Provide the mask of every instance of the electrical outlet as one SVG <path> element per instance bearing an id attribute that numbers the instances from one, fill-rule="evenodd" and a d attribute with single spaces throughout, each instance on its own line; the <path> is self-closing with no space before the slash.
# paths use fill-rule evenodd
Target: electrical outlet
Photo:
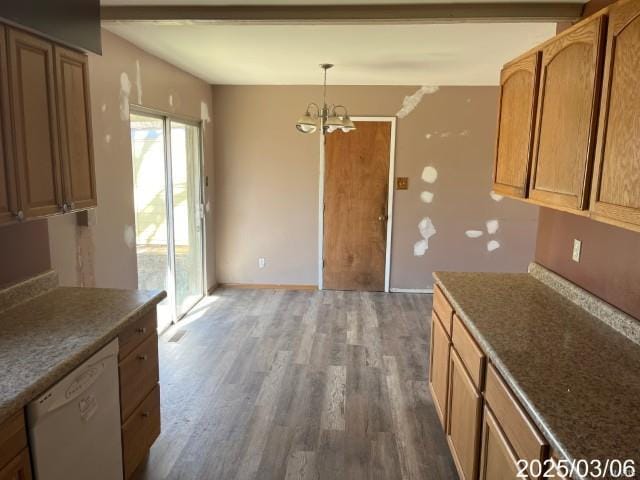
<path id="1" fill-rule="evenodd" d="M 581 250 L 581 241 L 577 239 L 574 239 L 572 256 L 572 260 L 575 262 L 580 262 Z"/>
<path id="2" fill-rule="evenodd" d="M 266 264 L 266 261 L 264 257 L 259 257 L 258 260 L 258 267 L 261 269 L 265 268 Z"/>

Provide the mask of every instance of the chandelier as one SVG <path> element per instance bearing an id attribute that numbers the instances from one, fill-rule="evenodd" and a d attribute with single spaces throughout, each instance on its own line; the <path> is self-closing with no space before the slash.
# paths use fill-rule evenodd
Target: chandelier
<path id="1" fill-rule="evenodd" d="M 307 107 L 304 115 L 300 117 L 296 125 L 297 130 L 302 133 L 312 133 L 316 131 L 319 123 L 323 133 L 330 133 L 340 129 L 343 132 L 348 132 L 357 129 L 349 116 L 346 107 L 339 105 L 328 105 L 326 101 L 326 91 L 327 87 L 326 83 L 327 71 L 335 65 L 331 64 L 321 64 L 320 66 L 324 71 L 323 94 L 323 105 L 321 109 L 316 103 L 309 103 Z"/>

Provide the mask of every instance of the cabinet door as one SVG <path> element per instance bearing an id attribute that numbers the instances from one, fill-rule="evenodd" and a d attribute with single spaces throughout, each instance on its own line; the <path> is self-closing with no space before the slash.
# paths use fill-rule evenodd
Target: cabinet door
<path id="1" fill-rule="evenodd" d="M 60 211 L 62 200 L 61 178 L 60 173 L 57 117 L 55 105 L 55 89 L 53 48 L 50 43 L 18 30 L 9 29 L 8 39 L 9 43 L 10 83 L 15 141 L 15 151 L 21 203 L 25 216 L 29 217 L 52 214 Z"/>
<path id="2" fill-rule="evenodd" d="M 60 142 L 61 162 L 63 175 L 64 199 L 66 206 L 71 209 L 78 209 L 96 206 L 96 193 L 92 136 L 89 87 L 88 62 L 87 55 L 56 46 L 55 51 L 55 63 Z"/>
<path id="3" fill-rule="evenodd" d="M 539 106 L 537 118 L 536 147 L 530 185 L 530 198 L 543 204 L 571 211 L 580 211 L 586 208 L 592 171 L 599 100 L 605 20 L 604 16 L 596 16 L 566 31 L 543 48 Z"/>
<path id="4" fill-rule="evenodd" d="M 447 409 L 448 378 L 450 342 L 449 338 L 434 310 L 432 315 L 431 336 L 430 367 L 429 375 L 430 385 L 434 405 L 443 427 L 446 425 Z"/>
<path id="5" fill-rule="evenodd" d="M 26 447 L 22 452 L 4 467 L 0 471 L 0 480 L 32 480 L 32 474 L 28 449 Z"/>
<path id="6" fill-rule="evenodd" d="M 638 90 L 640 66 L 640 3 L 636 1 L 628 1 L 615 4 L 611 9 L 605 67 L 602 109 L 600 119 L 599 139 L 591 207 L 594 216 L 619 222 L 625 222 L 621 225 L 640 230 L 640 95 Z"/>
<path id="7" fill-rule="evenodd" d="M 540 53 L 536 52 L 505 66 L 501 73 L 501 81 L 496 155 L 494 167 L 494 190 L 499 193 L 522 198 L 526 197 L 531 163 L 536 109 L 539 73 Z"/>
<path id="8" fill-rule="evenodd" d="M 483 417 L 480 476 L 480 480 L 513 480 L 517 478 L 518 471 L 517 464 L 517 458 L 497 421 L 489 409 L 485 407 Z"/>
<path id="9" fill-rule="evenodd" d="M 6 32 L 4 27 L 0 24 L 0 224 L 5 223 L 14 219 L 17 212 L 17 195 L 15 179 L 13 148 L 10 126 L 10 99 L 8 85 L 8 64 L 6 42 Z"/>
<path id="10" fill-rule="evenodd" d="M 451 348 L 449 372 L 449 389 L 447 431 L 447 438 L 458 473 L 462 480 L 475 480 L 477 477 L 479 453 L 480 449 L 479 440 L 482 399 L 472 380 L 466 371 L 455 349 Z"/>

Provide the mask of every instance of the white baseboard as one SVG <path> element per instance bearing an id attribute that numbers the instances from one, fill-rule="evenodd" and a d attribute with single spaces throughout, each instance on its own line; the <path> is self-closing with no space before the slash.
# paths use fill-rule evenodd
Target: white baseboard
<path id="1" fill-rule="evenodd" d="M 396 288 L 392 288 L 390 289 L 391 293 L 413 293 L 428 294 L 432 294 L 433 292 L 433 288 L 423 289 L 412 289 Z"/>

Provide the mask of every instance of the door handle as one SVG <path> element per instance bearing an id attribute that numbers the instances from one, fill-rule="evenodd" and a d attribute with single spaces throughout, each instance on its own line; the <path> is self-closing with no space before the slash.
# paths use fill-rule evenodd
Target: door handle
<path id="1" fill-rule="evenodd" d="M 379 216 L 378 217 L 378 221 L 385 221 L 389 218 L 388 217 L 387 215 L 381 215 Z"/>

